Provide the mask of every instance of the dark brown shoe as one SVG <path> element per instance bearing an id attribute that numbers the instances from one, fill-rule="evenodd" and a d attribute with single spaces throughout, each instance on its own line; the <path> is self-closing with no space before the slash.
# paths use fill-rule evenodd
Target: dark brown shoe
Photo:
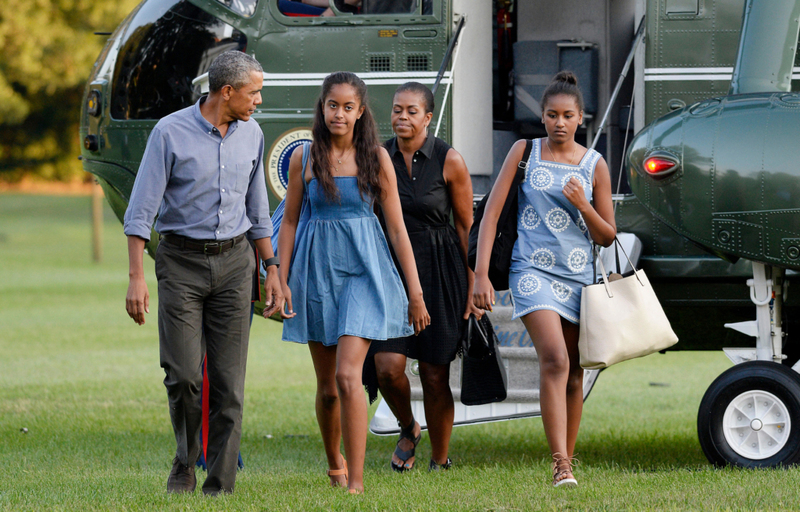
<path id="1" fill-rule="evenodd" d="M 185 465 L 181 463 L 178 457 L 174 457 L 173 465 L 168 478 L 167 487 L 167 492 L 172 493 L 191 493 L 195 491 L 196 485 L 196 478 L 194 465 Z"/>

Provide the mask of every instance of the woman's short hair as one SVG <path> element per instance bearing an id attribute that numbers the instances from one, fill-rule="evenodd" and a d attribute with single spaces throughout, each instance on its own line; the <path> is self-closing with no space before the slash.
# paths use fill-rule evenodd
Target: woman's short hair
<path id="1" fill-rule="evenodd" d="M 407 82 L 399 86 L 394 93 L 396 95 L 402 92 L 410 92 L 418 94 L 422 97 L 425 104 L 425 112 L 428 113 L 433 112 L 435 106 L 433 92 L 426 86 L 418 82 L 410 81 L 412 82 Z"/>

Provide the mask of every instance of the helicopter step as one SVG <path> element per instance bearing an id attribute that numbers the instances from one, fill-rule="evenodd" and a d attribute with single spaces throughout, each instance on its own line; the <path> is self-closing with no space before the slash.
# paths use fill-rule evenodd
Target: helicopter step
<path id="1" fill-rule="evenodd" d="M 496 292 L 496 304 L 493 311 L 488 313 L 498 338 L 500 354 L 503 360 L 508 378 L 507 398 L 503 402 L 474 406 L 465 406 L 460 401 L 461 375 L 461 360 L 457 357 L 450 365 L 450 383 L 455 403 L 454 425 L 458 426 L 541 416 L 539 398 L 539 370 L 538 357 L 529 336 L 520 319 L 512 319 L 513 310 L 510 291 Z M 419 365 L 417 361 L 409 359 L 405 370 L 411 385 L 411 403 L 414 416 L 423 429 L 427 428 L 424 409 L 421 382 L 419 376 Z M 369 431 L 376 435 L 396 435 L 400 431 L 397 420 L 383 398 L 369 424 Z M 617 238 L 635 266 L 642 252 L 642 242 L 635 235 L 628 233 L 619 233 Z M 584 370 L 584 401 L 587 399 L 599 375 L 600 370 Z M 602 248 L 598 256 L 610 270 L 616 268 L 614 251 Z M 626 259 L 621 269 L 622 274 L 630 271 L 629 264 Z"/>
<path id="2" fill-rule="evenodd" d="M 717 466 L 732 465 L 743 467 L 775 467 L 800 462 L 800 401 L 800 361 L 790 368 L 782 363 L 786 357 L 783 352 L 785 333 L 782 327 L 783 305 L 787 298 L 788 287 L 784 269 L 753 262 L 753 278 L 747 281 L 751 300 L 756 307 L 756 320 L 752 321 L 724 324 L 729 328 L 756 338 L 755 349 L 723 348 L 724 352 L 735 365 L 717 378 L 705 393 L 699 408 L 697 425 L 700 444 L 708 460 Z"/>

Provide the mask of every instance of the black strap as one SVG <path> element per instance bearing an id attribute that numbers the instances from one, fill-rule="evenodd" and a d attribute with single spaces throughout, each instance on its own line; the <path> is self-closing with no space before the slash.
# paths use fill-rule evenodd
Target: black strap
<path id="1" fill-rule="evenodd" d="M 509 191 L 509 195 L 514 194 L 515 198 L 518 193 L 518 188 L 524 179 L 528 160 L 530 157 L 532 146 L 532 140 L 526 138 L 526 148 L 522 158 L 519 163 L 514 180 Z M 504 204 L 499 220 L 498 225 L 503 225 L 505 220 L 510 213 L 511 208 L 517 206 L 517 200 L 512 201 L 507 199 Z M 515 210 L 512 215 L 517 215 Z"/>
<path id="2" fill-rule="evenodd" d="M 267 267 L 274 265 L 274 266 L 279 267 L 279 257 L 277 256 L 273 256 L 273 257 L 263 260 L 262 259 L 262 264 L 265 271 L 267 270 Z"/>
<path id="3" fill-rule="evenodd" d="M 518 165 L 517 173 L 515 177 L 514 186 L 519 186 L 523 179 L 524 179 L 525 173 L 532 149 L 533 144 L 531 139 L 526 139 L 526 147 L 523 156 Z"/>

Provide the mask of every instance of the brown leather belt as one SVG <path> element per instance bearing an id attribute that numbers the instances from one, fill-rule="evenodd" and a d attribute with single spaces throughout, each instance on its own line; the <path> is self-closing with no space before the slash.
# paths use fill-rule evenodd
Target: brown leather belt
<path id="1" fill-rule="evenodd" d="M 210 255 L 215 255 L 223 253 L 231 249 L 244 240 L 245 235 L 243 234 L 231 239 L 222 241 L 210 240 L 198 240 L 176 235 L 163 235 L 162 240 L 174 246 L 199 252 Z"/>

